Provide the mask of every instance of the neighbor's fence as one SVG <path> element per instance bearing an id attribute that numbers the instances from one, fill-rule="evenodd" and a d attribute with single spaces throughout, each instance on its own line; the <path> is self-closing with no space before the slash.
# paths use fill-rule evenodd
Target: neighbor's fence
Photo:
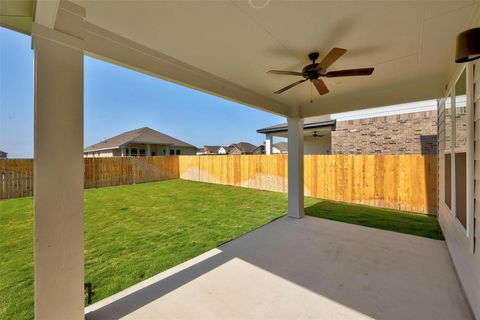
<path id="1" fill-rule="evenodd" d="M 437 190 L 436 156 L 402 156 L 352 155 L 348 156 L 340 155 L 305 155 L 304 174 L 305 195 L 327 199 L 404 210 L 426 213 L 436 214 Z M 183 156 L 179 158 L 179 174 L 181 179 L 191 180 L 281 192 L 287 192 L 288 159 L 287 155 L 252 155 L 248 156 Z"/>
<path id="2" fill-rule="evenodd" d="M 436 214 L 437 191 L 436 156 L 401 156 L 353 155 L 349 156 L 339 155 L 305 155 L 305 195 L 327 199 L 426 213 Z M 87 158 L 85 158 L 85 188 L 92 188 L 131 184 L 177 178 L 205 182 L 281 192 L 288 192 L 288 155 L 255 155 L 209 156 L 194 156 Z M 28 196 L 33 194 L 33 160 L 0 160 L 0 199 Z"/>
<path id="3" fill-rule="evenodd" d="M 178 178 L 178 156 L 172 156 L 168 157 L 145 157 L 85 158 L 85 188 L 93 188 L 132 184 Z M 0 199 L 5 199 L 29 196 L 33 195 L 33 159 L 25 159 L 17 160 L 7 159 L 5 160 L 0 160 Z"/>
<path id="4" fill-rule="evenodd" d="M 85 188 L 96 188 L 120 185 L 125 185 L 171 179 L 178 179 L 179 165 L 178 156 L 160 156 L 158 157 L 123 157 L 101 158 L 85 158 Z"/>
<path id="5" fill-rule="evenodd" d="M 29 196 L 33 195 L 33 161 L 30 159 L 20 159 L 4 160 L 0 159 L 0 199 L 5 199 Z"/>

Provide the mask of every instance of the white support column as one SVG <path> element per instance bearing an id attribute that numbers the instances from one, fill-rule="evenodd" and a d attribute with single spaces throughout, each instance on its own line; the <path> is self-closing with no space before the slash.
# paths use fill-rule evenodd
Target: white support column
<path id="1" fill-rule="evenodd" d="M 147 144 L 146 147 L 146 156 L 151 156 L 151 148 L 150 144 Z"/>
<path id="2" fill-rule="evenodd" d="M 83 189 L 84 184 L 83 133 L 83 104 L 84 90 L 83 66 L 84 58 L 81 39 L 34 24 L 33 39 L 35 57 L 34 92 L 35 115 L 34 120 L 34 256 L 35 320 L 84 319 Z"/>
<path id="3" fill-rule="evenodd" d="M 121 149 L 121 156 L 124 157 L 126 156 L 126 149 L 127 148 L 123 147 Z"/>
<path id="4" fill-rule="evenodd" d="M 271 134 L 266 134 L 265 147 L 265 151 L 267 155 L 269 155 L 273 154 L 273 138 Z"/>
<path id="5" fill-rule="evenodd" d="M 303 131 L 303 118 L 288 118 L 288 216 L 294 218 L 302 218 L 304 215 L 304 160 Z"/>

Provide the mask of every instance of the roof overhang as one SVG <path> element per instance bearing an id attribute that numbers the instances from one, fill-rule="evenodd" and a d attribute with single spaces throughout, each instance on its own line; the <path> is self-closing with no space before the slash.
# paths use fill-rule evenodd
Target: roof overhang
<path id="1" fill-rule="evenodd" d="M 454 68 L 454 48 L 456 35 L 470 26 L 479 23 L 478 14 L 479 3 L 475 1 L 390 1 L 373 2 L 357 1 L 270 1 L 266 7 L 260 9 L 250 6 L 248 1 L 89 1 L 75 0 L 74 3 L 61 0 L 55 22 L 55 30 L 68 30 L 69 16 L 75 15 L 77 6 L 86 12 L 85 31 L 83 43 L 85 52 L 92 56 L 266 111 L 288 117 L 305 117 L 437 98 L 445 94 L 445 85 Z M 306 54 L 317 49 L 323 55 L 334 46 L 349 49 L 348 53 L 334 64 L 331 70 L 374 66 L 376 72 L 370 77 L 344 78 L 340 80 L 325 79 L 331 93 L 319 97 L 307 83 L 275 96 L 274 91 L 296 80 L 295 77 L 269 75 L 264 72 L 270 69 L 298 70 L 308 62 Z M 36 22 L 45 25 L 46 15 L 37 13 Z"/>
<path id="2" fill-rule="evenodd" d="M 26 34 L 30 34 L 32 29 L 32 23 L 34 18 L 36 5 L 35 0 L 20 0 L 10 1 L 0 0 L 0 26 L 8 28 Z"/>
<path id="3" fill-rule="evenodd" d="M 325 121 L 309 123 L 305 123 L 304 126 L 304 130 L 315 129 L 330 127 L 334 127 L 336 123 L 336 120 L 328 120 L 330 121 Z M 288 124 L 286 123 L 278 126 L 259 129 L 258 128 L 257 133 L 267 134 L 272 133 L 287 132 L 288 130 Z"/>

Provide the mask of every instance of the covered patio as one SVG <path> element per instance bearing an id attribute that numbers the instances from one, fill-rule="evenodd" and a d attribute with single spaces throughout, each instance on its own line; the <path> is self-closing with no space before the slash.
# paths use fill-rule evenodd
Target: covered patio
<path id="1" fill-rule="evenodd" d="M 480 23 L 478 1 L 384 1 L 380 2 L 274 1 L 94 1 L 39 0 L 8 2 L 2 8 L 1 25 L 30 34 L 35 52 L 35 183 L 35 319 L 84 319 L 83 176 L 84 55 L 88 55 L 288 118 L 288 218 L 282 219 L 153 279 L 137 292 L 132 288 L 123 299 L 112 299 L 87 309 L 89 319 L 102 319 L 128 316 L 138 319 L 166 317 L 194 317 L 194 312 L 209 318 L 236 317 L 305 318 L 309 317 L 342 318 L 375 317 L 386 318 L 461 319 L 470 317 L 444 243 L 313 219 L 295 220 L 304 216 L 303 119 L 307 117 L 443 97 L 461 72 L 461 66 L 454 64 L 454 47 L 457 34 Z M 298 79 L 266 74 L 271 69 L 299 71 L 308 62 L 307 54 L 318 50 L 322 59 L 335 46 L 349 51 L 332 66 L 332 70 L 375 67 L 372 77 L 349 77 L 336 81 L 324 79 L 331 93 L 312 96 L 310 82 L 279 95 L 273 94 L 276 90 Z M 478 300 L 478 273 L 471 272 L 473 263 L 469 256 L 466 269 L 469 301 L 476 315 L 480 315 Z M 468 78 L 473 79 L 470 66 Z"/>
<path id="2" fill-rule="evenodd" d="M 230 242 L 86 308 L 86 320 L 145 319 L 347 319 L 473 319 L 451 262 L 445 242 L 322 219 L 309 217 L 300 220 L 283 217 Z"/>

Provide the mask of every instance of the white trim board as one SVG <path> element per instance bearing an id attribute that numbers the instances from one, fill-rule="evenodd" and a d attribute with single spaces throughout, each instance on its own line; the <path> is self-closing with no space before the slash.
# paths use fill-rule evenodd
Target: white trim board
<path id="1" fill-rule="evenodd" d="M 342 121 L 371 118 L 378 117 L 395 115 L 412 113 L 430 111 L 437 110 L 437 100 L 428 100 L 424 101 L 388 106 L 361 110 L 332 114 L 330 119 L 334 119 L 338 121 Z"/>

